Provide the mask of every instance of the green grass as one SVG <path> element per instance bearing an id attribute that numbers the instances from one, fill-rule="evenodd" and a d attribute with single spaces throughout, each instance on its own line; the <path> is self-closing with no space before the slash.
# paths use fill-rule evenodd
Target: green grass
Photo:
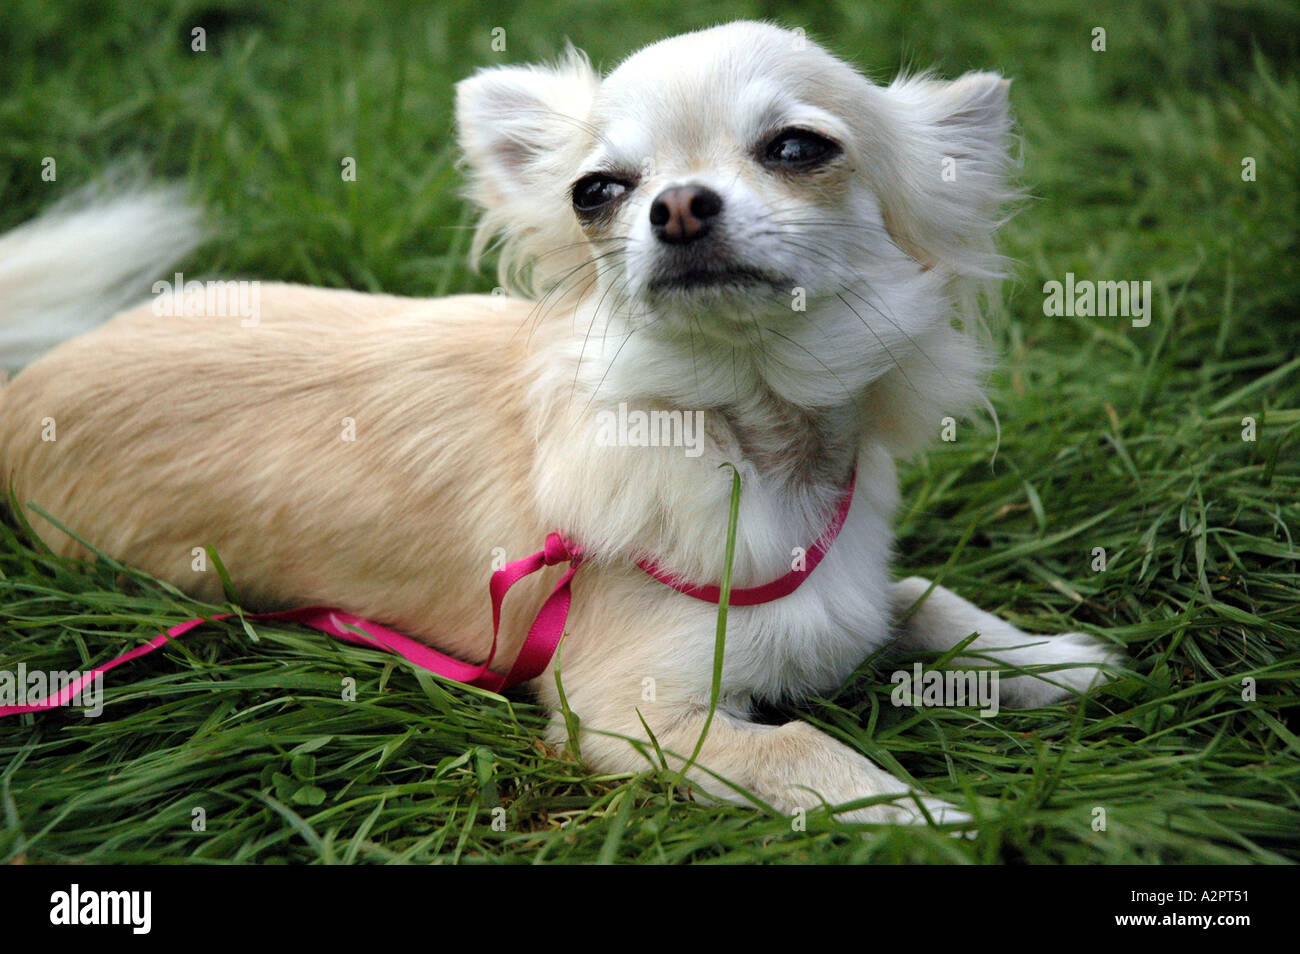
<path id="1" fill-rule="evenodd" d="M 0 861 L 327 862 L 431 861 L 1228 863 L 1300 861 L 1300 550 L 1300 277 L 1296 230 L 1300 188 L 1300 13 L 1280 0 L 1174 4 L 948 3 L 713 4 L 706 22 L 678 3 L 465 2 L 307 6 L 220 2 L 164 5 L 8 0 L 0 33 L 0 227 L 9 228 L 127 155 L 162 177 L 185 179 L 221 230 L 184 270 L 425 295 L 491 288 L 492 277 L 466 270 L 467 222 L 450 149 L 450 86 L 481 65 L 553 57 L 566 34 L 606 65 L 647 40 L 732 16 L 772 16 L 803 27 L 881 79 L 903 65 L 997 69 L 1012 77 L 1031 201 L 1004 231 L 1004 249 L 1023 264 L 994 332 L 1005 358 L 990 387 L 1002 428 L 995 461 L 992 425 L 975 420 L 904 470 L 906 507 L 900 522 L 900 571 L 927 574 L 1030 631 L 1088 631 L 1125 645 L 1133 671 L 1083 702 L 979 720 L 970 710 L 894 709 L 887 672 L 869 664 L 833 698 L 811 700 L 802 715 L 929 791 L 974 806 L 981 832 L 968 842 L 920 827 L 861 834 L 817 814 L 797 833 L 786 818 L 688 801 L 657 773 L 601 778 L 541 744 L 538 708 L 443 682 L 396 660 L 292 628 L 220 622 L 110 676 L 104 716 L 52 713 L 0 723 Z M 0 667 L 87 668 L 206 608 L 113 565 L 75 565 L 51 558 L 11 519 L 0 528 Z M 1072 271 L 1079 277 L 1151 280 L 1157 303 L 1148 329 L 1117 319 L 1045 318 L 1040 287 Z M 188 51 L 192 25 L 208 27 L 208 52 Z M 357 158 L 358 181 L 341 182 L 341 157 Z M 58 182 L 40 181 L 43 157 L 57 159 Z M 357 702 L 340 700 L 342 677 L 357 678 Z M 1257 182 L 1241 181 L 1241 157 L 1256 158 Z M 1107 52 L 1092 52 L 1090 30 L 1107 28 Z M 495 26 L 506 28 L 506 54 L 488 47 Z M 1257 419 L 1257 441 L 1242 441 L 1242 417 Z M 1106 548 L 1106 572 L 1091 570 L 1093 547 Z M 193 809 L 206 812 L 206 832 L 192 831 Z M 492 829 L 494 807 L 505 808 L 506 831 Z"/>

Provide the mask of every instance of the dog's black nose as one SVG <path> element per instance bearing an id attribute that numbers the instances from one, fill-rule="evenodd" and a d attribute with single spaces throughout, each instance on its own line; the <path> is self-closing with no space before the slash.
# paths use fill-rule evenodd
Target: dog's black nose
<path id="1" fill-rule="evenodd" d="M 666 189 L 657 196 L 650 207 L 650 223 L 657 239 L 669 244 L 685 244 L 701 237 L 708 231 L 710 220 L 721 212 L 723 204 L 721 197 L 711 189 L 698 185 L 687 185 Z"/>

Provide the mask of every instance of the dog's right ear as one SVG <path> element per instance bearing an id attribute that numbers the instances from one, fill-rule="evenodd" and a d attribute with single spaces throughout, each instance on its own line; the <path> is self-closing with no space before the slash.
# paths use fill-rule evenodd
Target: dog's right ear
<path id="1" fill-rule="evenodd" d="M 456 85 L 456 116 L 462 153 L 475 174 L 500 191 L 508 191 L 536 178 L 548 159 L 568 144 L 585 138 L 586 121 L 599 80 L 585 55 L 571 46 L 555 66 L 509 66 L 484 69 Z"/>
<path id="2" fill-rule="evenodd" d="M 476 258 L 493 234 L 503 234 L 511 247 L 539 244 L 528 239 L 557 240 L 553 233 L 563 225 L 566 236 L 574 220 L 569 205 L 569 176 L 577 155 L 591 144 L 587 118 L 600 80 L 584 54 L 570 46 L 555 66 L 509 66 L 484 69 L 456 85 L 456 115 L 459 144 L 468 173 L 468 197 L 483 209 L 484 215 L 475 249 Z M 527 258 L 528 248 L 517 248 Z"/>

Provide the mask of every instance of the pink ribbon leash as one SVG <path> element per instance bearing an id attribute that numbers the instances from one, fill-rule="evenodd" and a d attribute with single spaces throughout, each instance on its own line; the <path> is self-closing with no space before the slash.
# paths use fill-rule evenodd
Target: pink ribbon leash
<path id="1" fill-rule="evenodd" d="M 397 631 L 334 608 L 313 606 L 243 616 L 251 620 L 296 622 L 348 642 L 392 653 L 436 674 L 461 683 L 499 692 L 535 678 L 545 671 L 563 636 L 571 601 L 571 582 L 584 557 L 581 548 L 555 532 L 548 534 L 542 551 L 510 563 L 491 575 L 489 590 L 492 602 L 493 636 L 487 660 L 480 665 L 465 663 Z M 514 662 L 504 676 L 489 668 L 495 657 L 503 599 L 518 581 L 546 567 L 568 562 L 569 567 L 543 603 Z M 816 568 L 842 529 L 851 505 L 856 478 L 854 474 L 828 527 L 808 551 L 802 567 L 762 586 L 731 590 L 729 605 L 748 606 L 777 600 L 795 591 Z M 90 670 L 54 694 L 33 703 L 0 706 L 0 717 L 47 710 L 67 705 L 93 679 L 125 663 L 159 649 L 168 642 L 208 622 L 232 618 L 236 615 L 228 613 L 188 620 L 169 629 L 141 645 Z M 684 594 L 715 604 L 721 599 L 718 585 L 690 585 L 660 569 L 654 561 L 642 560 L 637 565 L 654 578 Z"/>
<path id="2" fill-rule="evenodd" d="M 571 581 L 582 560 L 581 551 L 556 533 L 550 533 L 542 551 L 510 563 L 493 574 L 489 585 L 493 608 L 493 638 L 487 660 L 480 665 L 463 662 L 392 629 L 333 608 L 317 606 L 303 607 L 282 611 L 243 615 L 250 620 L 296 622 L 353 644 L 384 650 L 437 674 L 462 683 L 499 692 L 542 674 L 561 640 L 571 600 Z M 521 579 L 548 566 L 566 562 L 571 565 L 544 602 L 510 671 L 504 676 L 489 669 L 496 652 L 502 602 L 509 589 Z M 86 672 L 56 693 L 33 703 L 0 706 L 0 717 L 66 706 L 95 677 L 157 649 L 172 640 L 208 622 L 231 618 L 237 615 L 228 613 L 192 619 L 177 625 L 137 647 Z"/>

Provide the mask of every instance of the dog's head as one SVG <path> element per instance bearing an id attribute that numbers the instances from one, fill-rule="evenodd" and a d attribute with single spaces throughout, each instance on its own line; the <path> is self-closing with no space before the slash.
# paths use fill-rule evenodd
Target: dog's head
<path id="1" fill-rule="evenodd" d="M 705 336 L 735 336 L 737 322 L 792 335 L 830 371 L 848 370 L 844 357 L 854 355 L 857 387 L 886 374 L 927 330 L 951 323 L 954 301 L 1001 269 L 991 241 L 1007 191 L 1008 83 L 992 73 L 973 73 L 949 83 L 921 75 L 877 86 L 801 34 L 766 24 L 742 21 L 665 40 L 637 52 L 602 80 L 575 50 L 554 67 L 504 67 L 483 70 L 458 86 L 457 115 L 472 197 L 484 210 L 477 248 L 501 236 L 503 273 L 532 278 L 532 292 L 559 283 L 600 294 L 617 319 L 670 336 L 689 326 Z"/>

